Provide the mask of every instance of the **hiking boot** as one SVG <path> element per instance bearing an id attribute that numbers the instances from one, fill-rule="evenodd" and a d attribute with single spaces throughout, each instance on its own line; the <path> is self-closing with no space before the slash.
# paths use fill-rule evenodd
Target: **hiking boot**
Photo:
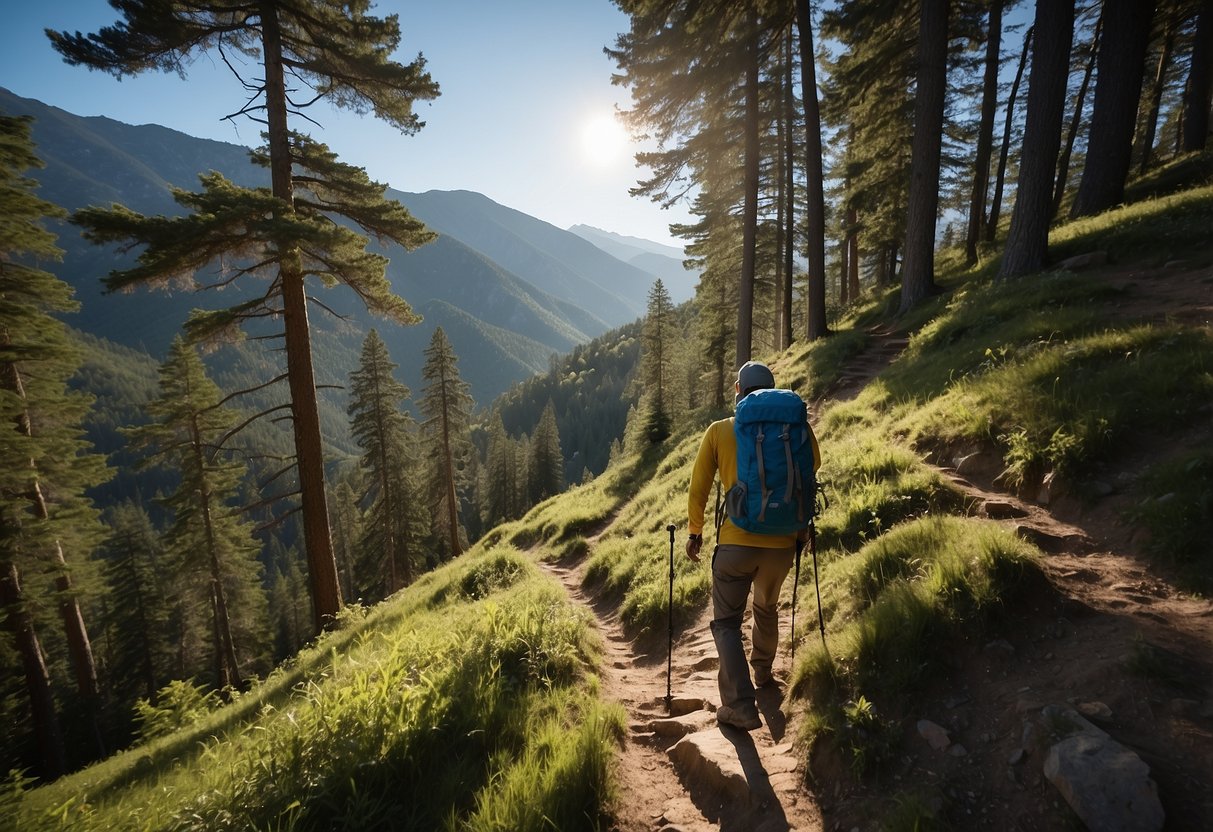
<path id="1" fill-rule="evenodd" d="M 752 731 L 760 728 L 762 724 L 755 703 L 751 700 L 742 700 L 735 706 L 721 705 L 716 712 L 718 723 L 722 725 L 727 725 L 747 731 Z"/>
<path id="2" fill-rule="evenodd" d="M 776 684 L 776 679 L 771 669 L 762 667 L 755 667 L 753 670 L 753 680 L 756 688 L 762 688 Z"/>

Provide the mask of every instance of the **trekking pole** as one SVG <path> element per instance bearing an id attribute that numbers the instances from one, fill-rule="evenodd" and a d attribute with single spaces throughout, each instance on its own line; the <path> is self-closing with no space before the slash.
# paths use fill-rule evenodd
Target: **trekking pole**
<path id="1" fill-rule="evenodd" d="M 795 564 L 791 619 L 791 629 L 790 636 L 791 640 L 790 659 L 793 669 L 795 666 L 795 658 L 796 638 L 795 623 L 801 555 L 804 547 L 803 541 L 797 540 L 795 554 Z"/>
<path id="2" fill-rule="evenodd" d="M 670 547 L 669 566 L 669 593 L 668 616 L 668 648 L 667 671 L 667 692 L 664 700 L 666 705 L 667 715 L 672 715 L 672 657 L 673 623 L 672 609 L 673 603 L 674 559 L 674 547 L 676 526 L 670 523 L 666 529 L 669 534 Z"/>
<path id="3" fill-rule="evenodd" d="M 818 572 L 816 541 L 815 524 L 811 522 L 809 525 L 809 545 L 813 560 L 814 578 L 816 592 L 819 623 L 819 628 L 823 645 L 828 650 L 826 646 L 824 624 L 824 619 L 822 610 Z"/>

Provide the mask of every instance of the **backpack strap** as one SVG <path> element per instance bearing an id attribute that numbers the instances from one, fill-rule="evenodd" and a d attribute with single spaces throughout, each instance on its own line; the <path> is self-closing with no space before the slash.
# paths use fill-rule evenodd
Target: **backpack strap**
<path id="1" fill-rule="evenodd" d="M 790 436 L 791 426 L 785 423 L 781 437 L 784 446 L 787 470 L 787 490 L 785 496 L 785 501 L 791 501 L 794 493 L 794 486 L 799 485 L 796 482 L 797 477 L 793 473 L 796 469 L 793 458 L 790 443 Z"/>
<path id="2" fill-rule="evenodd" d="M 764 439 L 764 435 L 760 427 L 756 437 L 756 455 L 761 497 L 760 511 L 758 517 L 758 522 L 762 523 L 765 519 L 765 510 L 768 498 L 769 492 L 766 485 L 765 476 L 765 468 L 763 459 L 762 444 Z"/>

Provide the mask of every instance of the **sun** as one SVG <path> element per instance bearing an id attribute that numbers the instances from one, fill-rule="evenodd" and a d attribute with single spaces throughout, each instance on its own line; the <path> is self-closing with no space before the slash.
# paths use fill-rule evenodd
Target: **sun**
<path id="1" fill-rule="evenodd" d="M 607 165 L 620 159 L 626 152 L 630 139 L 626 131 L 613 114 L 599 114 L 592 117 L 584 123 L 581 133 L 582 152 L 589 162 L 599 165 Z"/>

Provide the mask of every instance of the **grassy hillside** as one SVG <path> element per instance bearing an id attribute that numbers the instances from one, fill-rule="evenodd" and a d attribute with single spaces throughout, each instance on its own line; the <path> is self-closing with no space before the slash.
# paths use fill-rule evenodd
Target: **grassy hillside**
<path id="1" fill-rule="evenodd" d="M 340 627 L 228 706 L 211 710 L 184 693 L 147 715 L 144 731 L 159 736 L 107 761 L 19 798 L 9 786 L 0 809 L 22 829 L 367 829 L 372 828 L 538 830 L 548 818 L 558 829 L 592 828 L 609 793 L 611 748 L 623 729 L 620 710 L 598 701 L 594 672 L 599 650 L 585 618 L 519 551 L 485 546 L 431 574 L 372 610 L 348 611 Z"/>
<path id="2" fill-rule="evenodd" d="M 1047 584 L 1041 551 L 1010 529 L 978 515 L 979 507 L 931 461 L 984 458 L 1000 487 L 1032 496 L 1045 484 L 1076 513 L 1115 491 L 1120 522 L 1154 532 L 1138 539 L 1158 554 L 1157 569 L 1193 593 L 1209 593 L 1213 562 L 1207 533 L 1213 477 L 1207 434 L 1213 403 L 1213 338 L 1206 318 L 1159 312 L 1160 274 L 1177 274 L 1198 297 L 1213 291 L 1209 271 L 1213 189 L 1204 186 L 1063 227 L 1053 234 L 1059 252 L 1108 251 L 1109 264 L 1083 274 L 1057 271 L 1003 285 L 991 281 L 992 263 L 967 271 L 942 256 L 939 277 L 947 291 L 898 322 L 909 346 L 852 400 L 830 401 L 848 366 L 881 336 L 870 325 L 887 322 L 894 294 L 871 297 L 839 324 L 837 336 L 770 358 L 779 380 L 824 403 L 816 409 L 828 506 L 817 521 L 823 635 L 818 638 L 813 584 L 802 578 L 791 708 L 801 727 L 800 755 L 827 747 L 858 773 L 878 771 L 897 755 L 900 729 L 927 685 L 954 670 L 953 657 L 993 638 Z M 493 529 L 470 553 L 370 611 L 354 613 L 333 633 L 240 699 L 176 731 L 55 784 L 6 798 L 25 828 L 367 828 L 390 818 L 400 828 L 592 828 L 611 804 L 610 754 L 622 730 L 621 711 L 600 701 L 594 674 L 597 652 L 584 613 L 576 612 L 534 561 L 587 558 L 586 586 L 618 604 L 626 631 L 643 639 L 663 630 L 667 615 L 669 522 L 685 534 L 686 488 L 702 429 L 717 414 L 702 411 L 661 444 L 623 457 L 594 480 L 537 506 L 522 519 Z M 678 556 L 675 563 L 673 619 L 684 626 L 708 603 L 709 567 Z M 896 801 L 918 822 L 931 813 L 908 798 Z M 1137 241 L 1168 239 L 1167 256 Z"/>

